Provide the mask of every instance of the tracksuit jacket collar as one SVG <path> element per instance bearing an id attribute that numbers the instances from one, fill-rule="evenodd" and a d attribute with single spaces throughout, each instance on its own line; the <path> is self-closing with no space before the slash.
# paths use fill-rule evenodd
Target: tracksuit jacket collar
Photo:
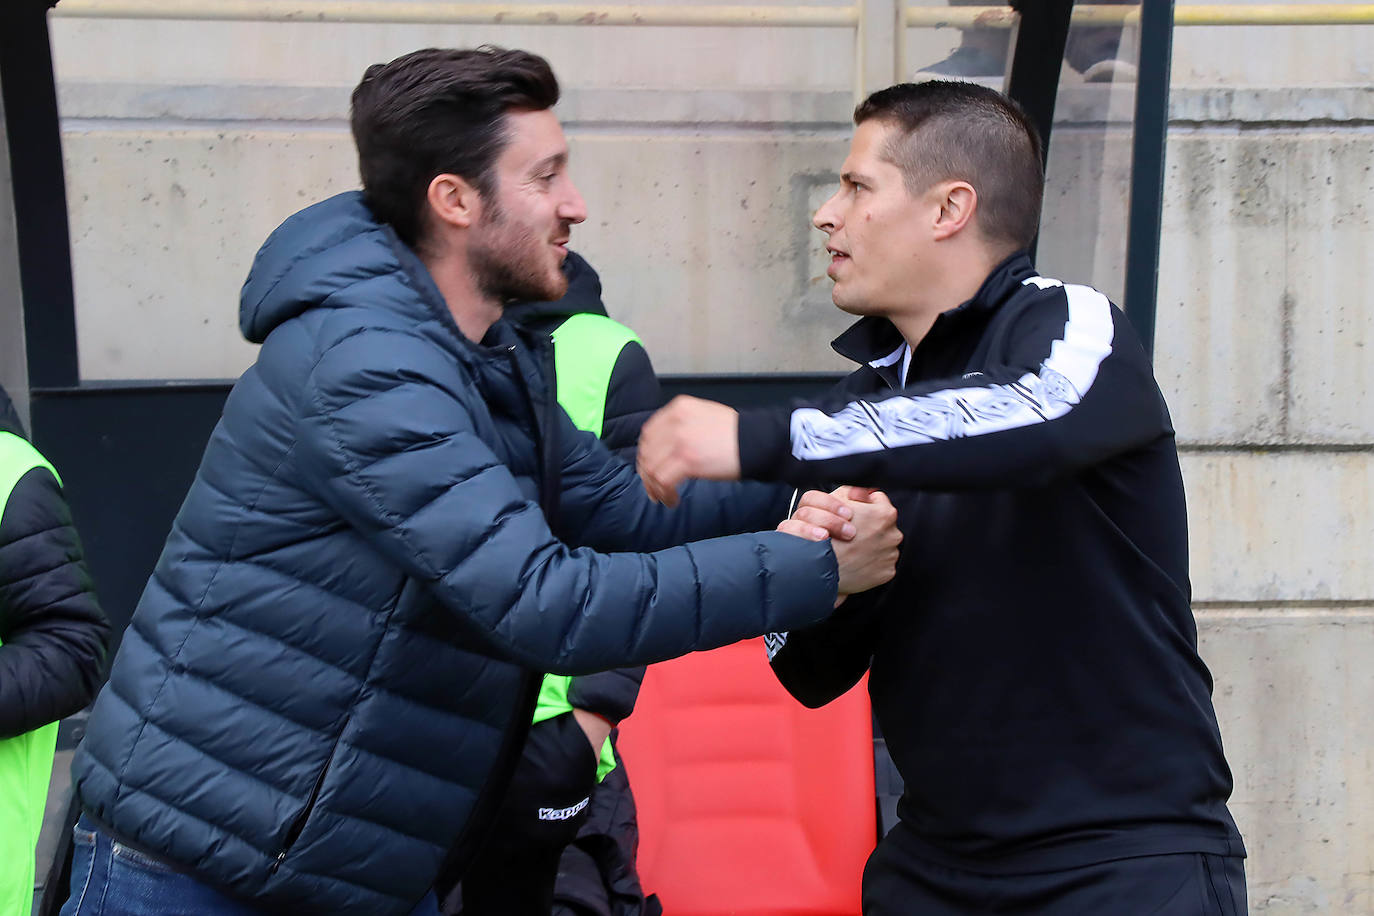
<path id="1" fill-rule="evenodd" d="M 852 325 L 832 342 L 831 346 L 841 356 L 871 368 L 893 387 L 901 388 L 902 350 L 905 342 L 900 333 L 888 318 L 868 315 Z M 998 308 L 1018 290 L 1026 278 L 1037 274 L 1027 251 L 1013 253 L 992 270 L 972 298 L 940 314 L 922 342 L 938 338 L 951 323 L 958 323 L 964 316 L 988 313 Z"/>

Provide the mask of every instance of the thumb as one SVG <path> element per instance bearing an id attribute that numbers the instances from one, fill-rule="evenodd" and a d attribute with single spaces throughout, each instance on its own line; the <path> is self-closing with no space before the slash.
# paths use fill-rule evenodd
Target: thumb
<path id="1" fill-rule="evenodd" d="M 873 495 L 880 491 L 865 487 L 848 485 L 840 487 L 836 492 L 836 495 L 848 500 L 859 502 L 869 503 L 873 502 Z"/>

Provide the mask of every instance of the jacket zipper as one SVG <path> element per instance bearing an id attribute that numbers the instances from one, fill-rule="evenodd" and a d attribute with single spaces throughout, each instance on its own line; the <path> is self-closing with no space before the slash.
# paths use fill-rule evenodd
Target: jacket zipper
<path id="1" fill-rule="evenodd" d="M 314 808 L 326 777 L 331 767 L 334 757 L 333 752 L 325 763 L 312 788 L 304 808 L 293 822 L 285 838 L 281 849 L 269 869 L 269 874 L 275 874 L 281 866 L 294 845 L 303 832 L 310 815 Z"/>
<path id="2" fill-rule="evenodd" d="M 554 461 L 555 450 L 551 447 L 554 425 L 552 414 L 557 404 L 553 361 L 537 348 L 531 348 L 533 355 L 541 362 L 541 367 L 548 375 L 546 412 L 542 415 L 538 410 L 528 384 L 521 369 L 515 347 L 511 345 L 505 350 L 517 383 L 523 395 L 535 427 L 537 459 L 540 472 L 540 504 L 547 523 L 557 536 L 556 521 L 561 488 L 561 478 Z"/>

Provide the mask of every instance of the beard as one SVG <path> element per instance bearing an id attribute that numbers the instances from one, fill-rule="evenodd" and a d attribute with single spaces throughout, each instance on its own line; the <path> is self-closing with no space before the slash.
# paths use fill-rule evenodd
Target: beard
<path id="1" fill-rule="evenodd" d="M 560 298 L 567 292 L 568 280 L 546 251 L 548 240 L 539 238 L 530 226 L 509 220 L 502 209 L 492 205 L 487 214 L 488 224 L 482 240 L 469 249 L 469 264 L 478 290 L 484 295 L 504 304 L 513 301 L 552 301 Z"/>

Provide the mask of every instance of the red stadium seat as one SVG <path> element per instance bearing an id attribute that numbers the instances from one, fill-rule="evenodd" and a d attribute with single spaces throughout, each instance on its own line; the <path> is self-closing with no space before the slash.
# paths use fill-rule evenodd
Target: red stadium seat
<path id="1" fill-rule="evenodd" d="M 659 895 L 666 916 L 859 916 L 861 869 L 877 838 L 871 717 L 865 680 L 848 694 L 819 710 L 807 710 L 786 694 L 770 672 L 761 638 L 706 653 L 699 653 L 649 667 L 634 715 L 621 725 L 619 744 L 638 806 L 640 830 L 639 871 L 645 890 Z"/>

